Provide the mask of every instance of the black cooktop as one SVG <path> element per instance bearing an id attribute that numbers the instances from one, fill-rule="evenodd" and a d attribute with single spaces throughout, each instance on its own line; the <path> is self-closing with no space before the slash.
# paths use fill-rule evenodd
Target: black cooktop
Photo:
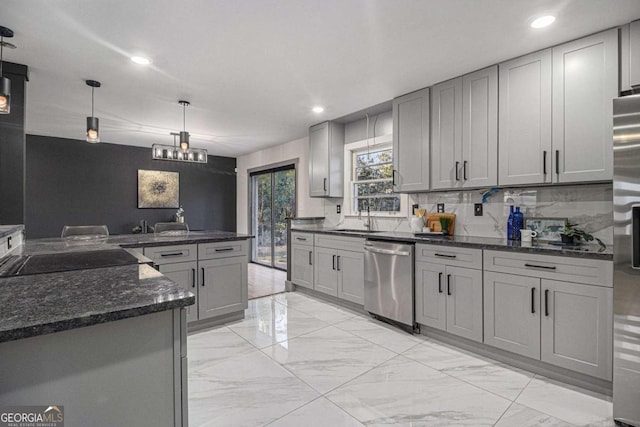
<path id="1" fill-rule="evenodd" d="M 139 259 L 124 249 L 115 249 L 111 250 L 104 250 L 80 252 L 70 252 L 16 257 L 7 268 L 0 272 L 0 276 L 18 276 L 49 273 L 69 271 L 138 264 Z"/>

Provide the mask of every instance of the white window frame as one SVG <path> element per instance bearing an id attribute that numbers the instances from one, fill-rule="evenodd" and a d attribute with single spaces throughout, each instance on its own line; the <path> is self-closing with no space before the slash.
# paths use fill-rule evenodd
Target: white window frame
<path id="1" fill-rule="evenodd" d="M 345 144 L 344 149 L 344 169 L 345 173 L 344 188 L 344 216 L 358 216 L 358 212 L 354 211 L 353 202 L 353 186 L 354 182 L 353 178 L 355 169 L 354 164 L 354 154 L 360 154 L 368 150 L 372 152 L 392 148 L 392 135 L 385 135 Z M 396 212 L 370 212 L 370 216 L 375 217 L 398 218 L 407 217 L 408 207 L 409 202 L 407 194 L 397 193 L 400 198 L 400 210 Z"/>

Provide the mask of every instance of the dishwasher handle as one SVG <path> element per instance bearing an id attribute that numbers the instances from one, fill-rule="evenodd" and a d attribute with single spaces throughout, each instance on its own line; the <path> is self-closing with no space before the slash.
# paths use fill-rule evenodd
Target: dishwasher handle
<path id="1" fill-rule="evenodd" d="M 397 251 L 393 250 L 376 248 L 371 246 L 365 246 L 364 248 L 365 250 L 373 253 L 377 253 L 391 255 L 406 256 L 410 256 L 412 252 L 408 251 Z"/>

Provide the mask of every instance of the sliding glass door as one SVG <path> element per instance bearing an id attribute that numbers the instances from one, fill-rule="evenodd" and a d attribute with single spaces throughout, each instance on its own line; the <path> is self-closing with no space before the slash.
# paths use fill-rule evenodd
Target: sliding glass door
<path id="1" fill-rule="evenodd" d="M 296 190 L 295 186 L 296 180 L 294 165 L 288 165 L 283 167 L 257 172 L 251 174 L 252 196 L 252 214 L 253 232 L 255 236 L 253 240 L 252 261 L 267 266 L 287 270 L 287 241 L 286 218 L 295 216 L 296 199 L 295 201 Z"/>

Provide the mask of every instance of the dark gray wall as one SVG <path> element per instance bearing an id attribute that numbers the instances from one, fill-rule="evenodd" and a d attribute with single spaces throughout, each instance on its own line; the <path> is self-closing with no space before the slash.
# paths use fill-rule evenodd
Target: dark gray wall
<path id="1" fill-rule="evenodd" d="M 51 237 L 59 236 L 64 225 L 107 224 L 111 234 L 126 234 L 143 219 L 150 224 L 161 221 L 170 221 L 176 209 L 137 209 L 137 169 L 172 171 L 180 173 L 180 203 L 185 210 L 185 216 L 190 228 L 194 230 L 202 229 L 236 231 L 236 158 L 209 156 L 207 164 L 191 164 L 151 159 L 151 148 L 136 147 L 104 143 L 91 144 L 78 140 L 26 135 L 26 229 L 28 238 Z"/>
<path id="2" fill-rule="evenodd" d="M 3 63 L 3 74 L 11 80 L 11 110 L 9 115 L 0 114 L 0 224 L 24 224 L 25 142 L 24 118 L 25 108 L 25 90 L 28 71 L 26 66 L 12 63 Z"/>

